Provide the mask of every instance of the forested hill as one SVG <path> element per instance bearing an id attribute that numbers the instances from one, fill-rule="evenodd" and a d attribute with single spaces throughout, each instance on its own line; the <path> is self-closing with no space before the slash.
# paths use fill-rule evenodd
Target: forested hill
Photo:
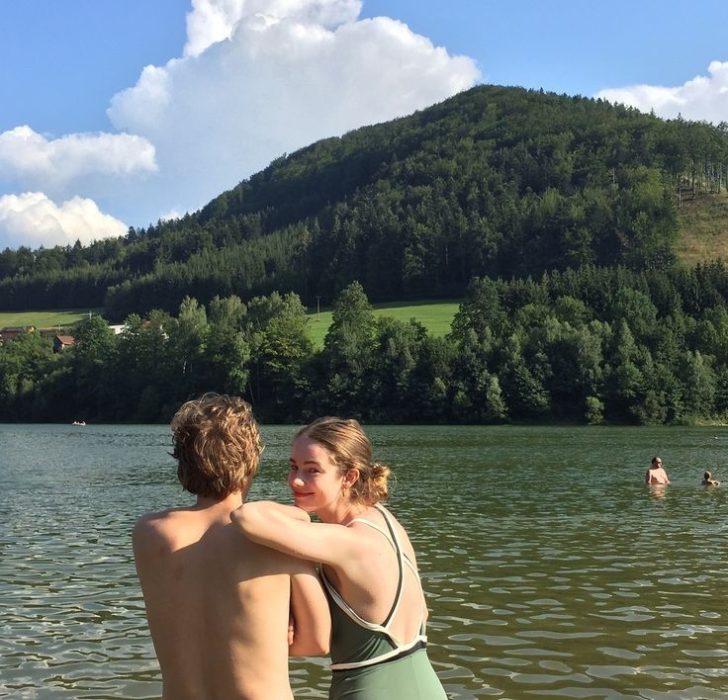
<path id="1" fill-rule="evenodd" d="M 680 185 L 698 185 L 707 191 L 720 191 L 728 178 L 728 129 L 680 120 L 666 121 L 605 102 L 497 86 L 480 86 L 411 116 L 324 140 L 275 161 L 269 167 L 213 200 L 197 213 L 91 245 L 33 251 L 25 249 L 0 253 L 0 308 L 105 306 L 107 317 L 118 319 L 156 307 L 175 312 L 185 294 L 205 303 L 216 295 L 248 297 L 276 290 L 297 292 L 308 305 L 317 298 L 328 304 L 351 280 L 359 280 L 372 301 L 462 295 L 471 277 L 518 277 L 589 265 L 665 270 L 674 263 L 677 195 Z"/>

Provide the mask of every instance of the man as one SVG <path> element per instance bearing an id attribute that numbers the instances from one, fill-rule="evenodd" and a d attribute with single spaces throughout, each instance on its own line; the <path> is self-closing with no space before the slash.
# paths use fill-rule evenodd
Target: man
<path id="1" fill-rule="evenodd" d="M 670 484 L 667 474 L 662 465 L 662 460 L 658 455 L 652 458 L 650 467 L 645 474 L 645 483 L 649 485 L 666 485 Z"/>
<path id="2" fill-rule="evenodd" d="M 288 655 L 318 655 L 327 653 L 330 624 L 328 606 L 313 565 L 250 542 L 231 524 L 230 513 L 242 504 L 258 467 L 263 444 L 250 405 L 235 397 L 207 393 L 201 399 L 185 403 L 172 420 L 174 455 L 178 462 L 178 477 L 183 488 L 196 496 L 196 505 L 143 515 L 133 531 L 134 556 L 146 606 L 148 621 L 163 680 L 164 700 L 286 700 L 293 697 L 288 679 Z"/>

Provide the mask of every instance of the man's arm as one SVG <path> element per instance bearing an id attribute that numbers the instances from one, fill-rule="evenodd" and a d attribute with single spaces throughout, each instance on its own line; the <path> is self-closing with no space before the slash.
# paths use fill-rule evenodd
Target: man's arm
<path id="1" fill-rule="evenodd" d="M 310 562 L 300 560 L 296 563 L 300 569 L 291 575 L 291 612 L 293 620 L 293 640 L 289 647 L 289 656 L 323 656 L 328 654 L 331 624 L 328 603 L 314 565 Z"/>
<path id="2" fill-rule="evenodd" d="M 148 561 L 150 557 L 151 542 L 154 532 L 150 524 L 152 517 L 150 513 L 138 519 L 132 531 L 132 545 L 137 576 L 143 589 L 147 575 Z"/>

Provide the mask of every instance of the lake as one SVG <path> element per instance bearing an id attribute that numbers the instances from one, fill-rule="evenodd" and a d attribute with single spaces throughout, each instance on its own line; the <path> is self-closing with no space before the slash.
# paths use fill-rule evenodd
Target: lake
<path id="1" fill-rule="evenodd" d="M 431 659 L 451 698 L 728 698 L 728 588 L 726 567 L 727 489 L 699 486 L 704 469 L 727 481 L 728 428 L 403 427 L 370 426 L 376 460 L 388 463 L 396 474 L 390 507 L 411 532 L 431 613 L 428 629 Z M 161 426 L 0 425 L 0 697 L 19 699 L 73 699 L 159 698 L 161 685 L 132 560 L 129 533 L 139 513 L 192 502 L 176 483 L 169 428 Z M 264 426 L 267 449 L 250 497 L 287 500 L 286 471 L 293 426 Z M 291 663 L 292 684 L 297 698 L 325 698 L 329 675 L 324 660 L 304 660 Z M 653 454 L 660 454 L 673 485 L 658 491 L 641 482 Z"/>

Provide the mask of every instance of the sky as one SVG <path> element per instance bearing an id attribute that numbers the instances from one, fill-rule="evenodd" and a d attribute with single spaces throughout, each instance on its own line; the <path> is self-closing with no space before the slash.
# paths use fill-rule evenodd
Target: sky
<path id="1" fill-rule="evenodd" d="M 569 0 L 239 0 L 0 0 L 0 231 L 0 249 L 85 243 L 194 211 L 281 156 L 317 140 L 412 113 L 480 83 L 511 85 L 622 102 L 666 118 L 681 117 L 718 123 L 728 119 L 728 3 L 711 0 L 613 0 L 608 4 Z"/>

